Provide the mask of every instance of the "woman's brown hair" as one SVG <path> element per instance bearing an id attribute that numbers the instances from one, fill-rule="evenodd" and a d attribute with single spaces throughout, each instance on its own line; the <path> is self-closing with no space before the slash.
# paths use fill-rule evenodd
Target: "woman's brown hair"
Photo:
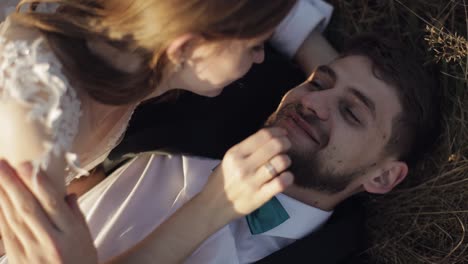
<path id="1" fill-rule="evenodd" d="M 153 92 L 162 78 L 162 73 L 167 63 L 166 50 L 172 40 L 186 33 L 198 34 L 209 41 L 236 39 L 250 39 L 269 32 L 285 17 L 297 0 L 22 0 L 17 8 L 18 12 L 12 15 L 12 19 L 20 24 L 38 29 L 47 37 L 49 44 L 63 64 L 66 74 L 93 98 L 101 103 L 115 105 L 134 103 L 143 99 Z M 121 51 L 135 53 L 143 57 L 143 65 L 136 72 L 128 73 L 120 71 L 93 54 L 88 48 L 87 40 L 104 40 Z M 43 3 L 55 3 L 59 7 L 56 12 L 40 12 L 34 8 Z"/>

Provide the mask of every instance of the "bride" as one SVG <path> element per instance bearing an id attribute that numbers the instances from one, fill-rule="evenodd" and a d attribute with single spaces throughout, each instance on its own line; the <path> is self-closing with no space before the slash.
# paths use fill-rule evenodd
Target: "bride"
<path id="1" fill-rule="evenodd" d="M 42 170 L 48 175 L 53 190 L 61 197 L 65 196 L 67 184 L 77 177 L 84 176 L 105 158 L 122 136 L 135 108 L 143 101 L 177 89 L 187 90 L 205 96 L 217 96 L 226 85 L 244 75 L 253 63 L 261 63 L 263 59 L 263 43 L 272 33 L 276 25 L 284 18 L 295 2 L 291 0 L 222 1 L 214 0 L 42 0 L 35 1 L 24 0 L 19 5 L 16 13 L 9 15 L 0 27 L 0 118 L 4 128 L 0 136 L 0 158 L 6 160 L 2 166 L 12 165 L 12 169 L 21 170 L 23 162 L 31 162 L 33 178 Z M 6 243 L 6 252 L 18 250 Z M 40 178 L 35 178 L 35 186 L 42 184 Z M 7 5 L 15 1 L 1 2 Z"/>

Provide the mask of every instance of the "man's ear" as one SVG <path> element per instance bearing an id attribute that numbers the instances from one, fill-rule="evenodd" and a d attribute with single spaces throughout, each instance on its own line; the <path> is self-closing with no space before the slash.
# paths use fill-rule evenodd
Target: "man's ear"
<path id="1" fill-rule="evenodd" d="M 177 65 L 181 63 L 185 60 L 190 48 L 190 44 L 197 38 L 197 35 L 188 33 L 183 35 L 182 35 L 173 40 L 169 45 L 166 51 L 168 59 L 172 64 Z"/>
<path id="2" fill-rule="evenodd" d="M 373 175 L 371 175 L 363 185 L 365 190 L 370 193 L 383 194 L 388 192 L 392 190 L 396 186 L 404 180 L 408 173 L 408 167 L 406 163 L 401 161 L 390 161 L 385 165 L 383 169 Z"/>

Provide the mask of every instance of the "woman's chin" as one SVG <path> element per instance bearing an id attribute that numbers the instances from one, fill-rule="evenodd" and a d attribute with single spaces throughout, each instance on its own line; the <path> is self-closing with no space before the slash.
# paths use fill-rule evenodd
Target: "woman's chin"
<path id="1" fill-rule="evenodd" d="M 224 88 L 218 88 L 220 89 L 215 89 L 204 91 L 195 92 L 196 94 L 207 97 L 215 97 L 221 94 Z"/>

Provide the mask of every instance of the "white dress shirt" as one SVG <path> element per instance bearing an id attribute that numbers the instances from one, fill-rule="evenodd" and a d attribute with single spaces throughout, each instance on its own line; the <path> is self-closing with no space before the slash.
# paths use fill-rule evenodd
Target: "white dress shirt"
<path id="1" fill-rule="evenodd" d="M 299 0 L 286 17 L 276 29 L 271 41 L 272 45 L 291 59 L 295 55 L 301 45 L 312 31 L 316 29 L 322 32 L 328 24 L 332 16 L 333 8 L 331 5 L 322 0 Z"/>
<path id="2" fill-rule="evenodd" d="M 112 257 L 122 253 L 143 239 L 181 206 L 202 190 L 213 170 L 220 161 L 210 159 L 173 155 L 144 153 L 140 155 L 114 173 L 90 191 L 80 198 L 80 206 L 84 213 L 87 220 L 98 251 L 100 261 L 105 261 Z M 209 238 L 187 259 L 186 263 L 249 263 L 260 259 L 274 252 L 317 229 L 327 220 L 331 213 L 307 205 L 280 193 L 277 197 L 291 218 L 270 231 L 257 235 L 251 235 L 245 218 L 241 218 L 232 222 L 218 231 Z"/>

